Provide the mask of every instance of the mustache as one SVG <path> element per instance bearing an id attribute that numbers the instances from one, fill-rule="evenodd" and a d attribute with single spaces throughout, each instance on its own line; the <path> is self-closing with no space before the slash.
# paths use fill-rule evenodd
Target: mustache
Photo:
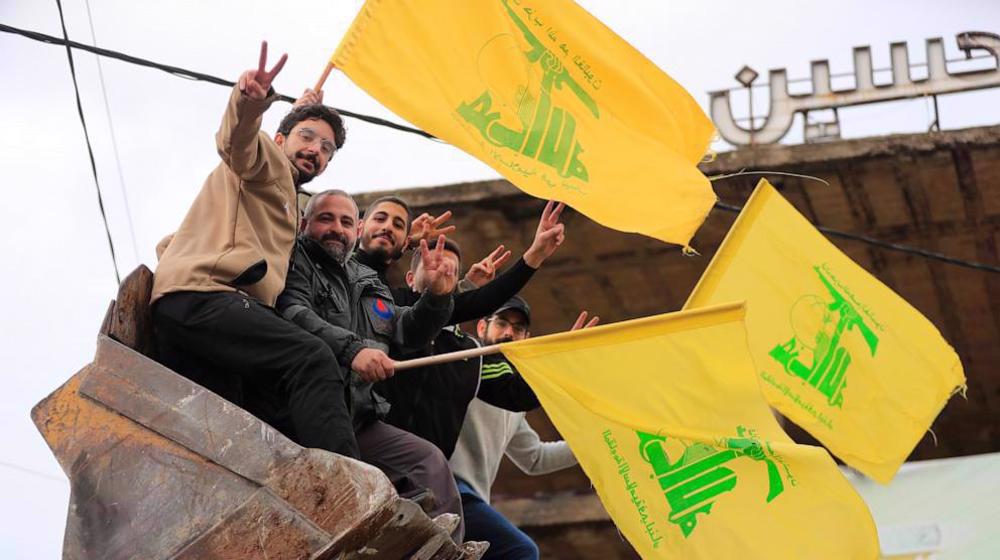
<path id="1" fill-rule="evenodd" d="M 395 243 L 395 236 L 390 230 L 384 230 L 373 234 L 372 238 L 386 237 L 391 241 L 389 242 Z"/>
<path id="2" fill-rule="evenodd" d="M 330 240 L 334 240 L 339 242 L 346 247 L 348 246 L 348 239 L 346 235 L 335 232 L 328 232 L 320 237 L 320 241 L 325 242 Z"/>
<path id="3" fill-rule="evenodd" d="M 314 168 L 318 168 L 319 163 L 318 160 L 318 156 L 314 153 L 307 152 L 303 151 L 299 151 L 295 155 L 297 158 L 301 158 L 309 161 L 313 164 Z"/>

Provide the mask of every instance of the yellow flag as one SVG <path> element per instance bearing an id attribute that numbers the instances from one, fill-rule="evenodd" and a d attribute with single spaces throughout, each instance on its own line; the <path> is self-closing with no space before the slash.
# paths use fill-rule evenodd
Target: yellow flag
<path id="1" fill-rule="evenodd" d="M 731 304 L 647 318 L 506 344 L 501 349 L 534 389 L 542 405 L 572 449 L 620 531 L 644 558 L 874 559 L 879 554 L 875 526 L 864 503 L 841 474 L 828 453 L 821 448 L 794 444 L 781 429 L 760 393 L 746 341 L 743 304 Z"/>
<path id="2" fill-rule="evenodd" d="M 765 396 L 776 409 L 816 437 L 843 461 L 881 483 L 888 483 L 950 397 L 965 380 L 959 357 L 924 316 L 842 253 L 789 204 L 771 185 L 762 179 L 685 305 L 686 309 L 735 300 L 746 300 L 750 347 Z"/>
<path id="3" fill-rule="evenodd" d="M 707 178 L 695 168 L 707 150 L 714 128 L 709 119 L 685 90 L 621 38 L 570 0 L 367 0 L 330 61 L 382 104 L 421 128 L 479 158 L 524 191 L 537 197 L 562 201 L 607 227 L 686 245 L 716 200 Z"/>

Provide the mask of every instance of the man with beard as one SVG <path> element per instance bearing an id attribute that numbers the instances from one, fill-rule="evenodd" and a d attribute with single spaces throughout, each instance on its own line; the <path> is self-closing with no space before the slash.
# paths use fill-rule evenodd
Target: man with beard
<path id="1" fill-rule="evenodd" d="M 509 257 L 509 252 L 504 253 L 502 246 L 472 268 L 466 279 L 471 280 L 477 270 L 487 268 L 488 278 L 479 274 L 480 281 L 474 283 L 473 289 L 456 293 L 454 311 L 447 324 L 453 325 L 487 316 L 523 288 L 542 264 L 565 240 L 565 226 L 559 220 L 565 205 L 549 201 L 544 208 L 532 243 L 521 258 L 505 271 L 494 278 L 495 269 Z M 386 273 L 389 267 L 401 257 L 407 248 L 416 246 L 420 239 L 429 239 L 453 231 L 455 226 L 439 227 L 452 214 L 448 211 L 436 218 L 426 214 L 412 221 L 409 206 L 401 198 L 386 195 L 371 203 L 365 213 L 358 251 L 354 258 L 375 270 L 381 279 L 388 284 Z M 418 295 L 407 286 L 392 287 L 392 293 L 398 305 L 412 305 Z"/>
<path id="2" fill-rule="evenodd" d="M 480 376 L 481 360 L 477 358 L 418 367 L 378 384 L 375 389 L 388 400 L 391 406 L 385 421 L 413 433 L 436 445 L 449 458 L 454 450 L 470 402 L 477 397 L 500 407 L 515 411 L 525 411 L 537 408 L 539 403 L 533 391 L 518 375 L 500 376 Z M 441 330 L 433 341 L 417 352 L 400 356 L 408 358 L 445 354 L 478 347 L 476 340 L 462 332 L 457 326 L 448 326 Z M 428 280 L 426 263 L 421 254 L 415 254 L 405 278 L 408 286 L 415 293 L 425 291 Z M 460 249 L 451 239 L 444 242 L 445 258 L 453 262 L 457 269 L 460 265 Z"/>
<path id="3" fill-rule="evenodd" d="M 349 258 L 361 230 L 357 207 L 346 191 L 328 190 L 313 196 L 307 205 L 285 289 L 278 298 L 278 308 L 284 316 L 327 344 L 343 369 L 351 371 L 350 392 L 353 421 L 362 460 L 376 466 L 385 472 L 402 495 L 411 496 L 426 489 L 433 491 L 435 504 L 430 514 L 452 513 L 461 516 L 461 502 L 447 460 L 437 448 L 417 436 L 382 422 L 389 405 L 372 390 L 372 383 L 392 377 L 395 363 L 387 356 L 391 347 L 398 352 L 427 345 L 445 324 L 452 312 L 452 291 L 457 273 L 455 263 L 444 257 L 442 236 L 438 247 L 431 251 L 423 240 L 417 254 L 425 264 L 425 283 L 412 307 L 399 307 L 394 304 L 390 291 L 373 270 Z M 462 529 L 460 524 L 454 531 L 457 541 L 461 539 Z M 284 431 L 291 427 L 279 424 Z"/>
<path id="4" fill-rule="evenodd" d="M 273 307 L 284 284 L 298 225 L 296 189 L 324 171 L 332 155 L 343 145 L 345 131 L 339 114 L 319 104 L 296 107 L 282 121 L 273 140 L 260 130 L 262 115 L 277 97 L 270 85 L 288 58 L 284 55 L 270 71 L 266 70 L 267 45 L 263 42 L 257 69 L 243 72 L 233 90 L 215 141 L 222 161 L 209 176 L 176 233 L 159 247 L 160 256 L 150 300 L 162 363 L 260 416 L 266 412 L 255 403 L 242 403 L 243 380 L 273 387 L 265 405 L 286 407 L 298 443 L 354 457 L 359 455 L 345 396 L 346 376 L 327 344 L 281 317 Z"/>
<path id="5" fill-rule="evenodd" d="M 469 539 L 489 541 L 491 545 L 483 559 L 497 559 L 538 560 L 539 548 L 530 538 L 489 505 L 490 489 L 496 477 L 504 454 L 527 475 L 541 475 L 576 465 L 577 461 L 565 441 L 543 442 L 527 422 L 523 412 L 513 412 L 499 408 L 479 398 L 469 405 L 455 450 L 450 456 L 450 462 L 457 478 L 466 520 L 466 534 Z M 514 297 L 494 314 L 478 322 L 477 333 L 484 346 L 525 339 L 530 336 L 530 307 L 521 297 Z M 521 378 L 516 369 L 501 353 L 484 357 L 481 371 L 483 382 Z M 596 316 L 588 322 L 586 310 L 577 319 L 571 330 L 595 326 L 599 320 Z"/>

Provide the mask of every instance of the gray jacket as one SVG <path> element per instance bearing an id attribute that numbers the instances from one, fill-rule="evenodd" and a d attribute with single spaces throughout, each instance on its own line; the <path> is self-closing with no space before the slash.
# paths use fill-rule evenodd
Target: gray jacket
<path id="1" fill-rule="evenodd" d="M 412 307 L 395 306 L 389 287 L 382 282 L 375 271 L 351 259 L 343 265 L 329 256 L 317 242 L 300 235 L 297 240 L 284 291 L 278 297 L 277 308 L 284 317 L 327 343 L 344 369 L 348 371 L 356 355 L 364 348 L 375 348 L 387 353 L 426 347 L 447 322 L 452 313 L 453 299 L 451 295 L 437 296 L 425 292 Z M 362 428 L 374 420 L 384 418 L 389 408 L 388 403 L 372 391 L 372 384 L 364 381 L 352 370 L 350 379 L 352 412 L 355 430 Z"/>

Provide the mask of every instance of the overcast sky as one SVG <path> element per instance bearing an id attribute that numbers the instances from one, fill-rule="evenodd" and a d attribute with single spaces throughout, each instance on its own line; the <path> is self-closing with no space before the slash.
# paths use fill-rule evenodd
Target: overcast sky
<path id="1" fill-rule="evenodd" d="M 68 494 L 67 480 L 29 419 L 29 408 L 92 359 L 96 331 L 116 288 L 64 49 L 0 33 L 0 162 L 6 198 L 0 209 L 0 233 L 6 300 L 0 323 L 0 368 L 7 383 L 0 395 L 0 423 L 5 433 L 0 457 L 0 558 L 59 558 Z M 888 42 L 907 40 L 912 61 L 923 61 L 925 38 L 943 36 L 949 58 L 959 57 L 953 35 L 970 29 L 1000 33 L 999 0 L 844 0 L 838 3 L 779 0 L 656 1 L 590 0 L 581 3 L 686 87 L 705 107 L 708 91 L 736 86 L 732 76 L 745 63 L 765 75 L 768 68 L 787 67 L 790 79 L 808 77 L 810 60 L 828 58 L 833 73 L 851 71 L 851 47 L 871 44 L 875 67 L 888 66 Z M 95 56 L 76 51 L 77 73 L 122 276 L 142 261 L 154 268 L 154 243 L 177 226 L 208 172 L 217 164 L 213 137 L 229 92 L 225 87 L 185 80 L 161 72 L 106 59 L 102 62 L 111 121 L 107 118 Z M 290 60 L 275 83 L 279 92 L 295 95 L 314 82 L 361 4 L 358 0 L 294 2 L 179 0 L 168 2 L 90 0 L 97 45 L 150 59 L 232 79 L 256 63 L 260 39 L 268 39 L 273 57 L 287 51 Z M 349 119 L 348 143 L 310 189 L 338 187 L 354 192 L 434 185 L 498 177 L 494 171 L 453 147 Z M 931 119 L 926 100 L 874 105 L 840 112 L 845 137 L 925 131 Z M 945 129 L 1000 123 L 1000 90 L 945 96 L 939 101 Z M 53 35 L 61 35 L 55 2 L 6 0 L 0 3 L 0 22 Z M 327 104 L 399 120 L 336 72 L 327 83 Z M 85 1 L 64 0 L 69 36 L 79 42 L 93 42 Z M 279 103 L 265 117 L 264 128 L 272 132 L 287 106 Z M 797 120 L 786 142 L 801 140 L 801 123 Z M 117 140 L 121 174 L 113 153 L 110 122 Z M 130 232 L 124 201 L 127 195 L 134 230 Z M 755 97 L 764 113 L 766 96 Z"/>

